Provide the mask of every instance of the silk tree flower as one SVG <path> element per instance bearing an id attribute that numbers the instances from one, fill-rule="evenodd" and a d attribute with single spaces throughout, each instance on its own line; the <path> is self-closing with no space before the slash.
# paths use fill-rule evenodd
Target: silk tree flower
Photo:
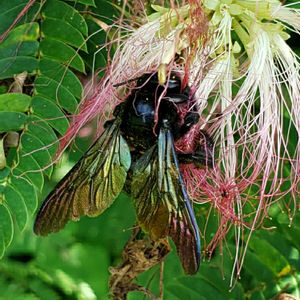
<path id="1" fill-rule="evenodd" d="M 182 67 L 175 64 L 175 56 L 185 50 L 191 50 L 190 43 L 191 20 L 195 11 L 198 17 L 196 21 L 197 26 L 193 31 L 197 32 L 197 42 L 202 39 L 205 33 L 206 27 L 204 15 L 201 7 L 198 4 L 192 9 L 187 5 L 181 8 L 171 9 L 158 6 L 152 6 L 156 12 L 149 16 L 139 28 L 131 28 L 127 25 L 120 28 L 120 32 L 117 43 L 118 47 L 111 63 L 107 66 L 105 74 L 101 81 L 88 92 L 89 97 L 84 98 L 77 114 L 73 118 L 72 123 L 68 131 L 61 141 L 58 157 L 77 133 L 86 123 L 100 114 L 107 113 L 106 116 L 112 113 L 114 107 L 128 95 L 128 83 L 144 74 L 159 71 L 159 77 L 162 84 L 167 78 L 166 68 L 171 66 L 179 72 Z"/>
<path id="2" fill-rule="evenodd" d="M 195 203 L 210 202 L 219 215 L 220 226 L 214 237 L 206 247 L 209 252 L 220 244 L 233 224 L 237 243 L 235 256 L 234 271 L 239 275 L 246 252 L 239 252 L 239 245 L 244 244 L 242 248 L 246 249 L 252 232 L 261 225 L 272 203 L 280 200 L 281 206 L 286 207 L 291 220 L 297 207 L 296 199 L 298 195 L 300 152 L 300 92 L 299 59 L 286 42 L 289 38 L 287 29 L 300 34 L 300 11 L 283 5 L 277 0 L 258 1 L 250 0 L 190 0 L 180 7 L 170 7 L 152 6 L 155 12 L 146 18 L 142 19 L 140 27 L 132 28 L 127 25 L 121 28 L 117 50 L 102 79 L 93 89 L 92 96 L 83 99 L 81 106 L 73 119 L 71 126 L 62 141 L 59 154 L 63 151 L 80 129 L 89 121 L 99 115 L 108 117 L 119 102 L 124 100 L 132 87 L 129 82 L 145 73 L 158 72 L 162 84 L 167 80 L 171 69 L 181 74 L 185 83 L 189 83 L 193 96 L 196 101 L 201 120 L 185 138 L 176 145 L 179 151 L 201 140 L 200 130 L 204 129 L 214 138 L 215 146 L 214 153 L 216 162 L 211 170 L 197 168 L 193 165 L 183 166 L 182 170 L 189 194 Z M 249 238 L 243 242 L 241 238 L 245 229 L 249 230 Z"/>
<path id="3" fill-rule="evenodd" d="M 205 64 L 206 71 L 205 76 L 196 88 L 195 97 L 198 102 L 199 113 L 206 116 L 206 123 L 212 124 L 210 129 L 214 134 L 218 143 L 218 163 L 214 171 L 207 180 L 200 176 L 202 184 L 198 191 L 194 191 L 195 198 L 201 199 L 205 195 L 221 213 L 220 228 L 208 248 L 214 248 L 220 239 L 224 237 L 230 225 L 235 224 L 237 246 L 241 243 L 242 228 L 250 229 L 250 234 L 243 248 L 246 249 L 253 230 L 260 225 L 268 214 L 268 209 L 274 201 L 281 199 L 281 206 L 286 206 L 291 220 L 297 207 L 299 177 L 300 91 L 299 59 L 285 41 L 289 38 L 286 29 L 299 33 L 300 25 L 300 11 L 283 5 L 277 0 L 261 1 L 238 1 L 222 0 L 220 1 L 204 1 L 205 12 L 209 19 L 209 28 L 211 35 L 206 51 L 209 58 Z M 245 256 L 245 251 L 240 254 L 237 247 L 235 265 L 238 276 Z"/>

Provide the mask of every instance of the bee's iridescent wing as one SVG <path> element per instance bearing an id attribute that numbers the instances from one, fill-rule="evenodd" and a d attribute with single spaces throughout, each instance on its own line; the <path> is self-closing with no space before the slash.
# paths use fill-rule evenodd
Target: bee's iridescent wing
<path id="1" fill-rule="evenodd" d="M 93 216 L 97 216 L 110 206 L 121 191 L 124 185 L 131 162 L 129 147 L 120 134 L 120 120 L 116 119 L 108 126 L 101 136 L 89 149 L 64 178 L 59 182 L 54 190 L 49 195 L 42 205 L 37 215 L 34 226 L 34 232 L 39 235 L 44 235 L 61 230 L 69 220 L 78 220 L 82 215 Z"/>
<path id="2" fill-rule="evenodd" d="M 166 236 L 170 236 L 174 242 L 183 267 L 187 274 L 193 274 L 197 272 L 200 262 L 200 240 L 198 227 L 195 218 L 192 206 L 182 179 L 174 146 L 172 134 L 168 129 L 162 128 L 159 133 L 158 145 L 154 146 L 143 154 L 140 160 L 133 166 L 133 174 L 131 191 L 135 202 L 139 224 L 149 234 L 152 239 L 158 239 Z"/>

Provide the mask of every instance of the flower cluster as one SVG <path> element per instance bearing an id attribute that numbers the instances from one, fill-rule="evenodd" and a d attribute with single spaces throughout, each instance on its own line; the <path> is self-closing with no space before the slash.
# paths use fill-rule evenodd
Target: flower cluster
<path id="1" fill-rule="evenodd" d="M 185 83 L 190 85 L 201 119 L 196 130 L 205 129 L 215 140 L 215 164 L 211 170 L 199 170 L 195 166 L 183 167 L 182 171 L 190 194 L 195 203 L 208 202 L 220 213 L 220 228 L 208 248 L 212 250 L 223 238 L 231 225 L 235 225 L 237 244 L 240 244 L 241 233 L 244 228 L 250 229 L 250 233 L 258 226 L 268 214 L 268 209 L 275 200 L 282 199 L 281 205 L 286 206 L 291 218 L 297 206 L 296 199 L 298 194 L 300 155 L 300 90 L 299 59 L 287 42 L 289 38 L 288 32 L 300 34 L 300 11 L 283 5 L 277 0 L 258 1 L 254 0 L 188 0 L 181 6 L 164 7 L 152 5 L 152 14 L 142 20 L 142 24 L 137 28 L 132 28 L 127 24 L 120 29 L 118 47 L 113 59 L 100 83 L 95 86 L 93 96 L 83 101 L 78 113 L 61 144 L 61 152 L 83 125 L 101 113 L 108 112 L 130 92 L 130 84 L 123 85 L 145 73 L 158 72 L 161 84 L 165 83 L 172 69 L 183 76 Z M 242 262 L 244 255 L 236 252 L 236 267 L 238 261 Z M 190 140 L 196 136 L 191 134 Z"/>
<path id="2" fill-rule="evenodd" d="M 206 62 L 205 74 L 195 92 L 200 114 L 207 115 L 206 122 L 211 124 L 210 128 L 218 142 L 218 168 L 210 178 L 218 184 L 211 185 L 212 190 L 216 189 L 213 198 L 207 193 L 217 209 L 221 212 L 221 224 L 230 219 L 236 226 L 237 240 L 240 244 L 240 226 L 248 227 L 251 231 L 261 224 L 270 206 L 275 200 L 282 199 L 281 204 L 286 206 L 291 218 L 297 206 L 296 200 L 298 194 L 299 174 L 300 93 L 299 59 L 287 43 L 289 36 L 285 29 L 299 33 L 300 25 L 300 11 L 282 5 L 277 0 L 261 1 L 240 1 L 222 0 L 220 1 L 203 1 L 205 12 L 209 19 L 210 41 L 206 46 L 209 58 Z M 223 226 L 224 234 L 227 230 L 227 226 Z M 221 171 L 222 177 L 216 174 Z"/>

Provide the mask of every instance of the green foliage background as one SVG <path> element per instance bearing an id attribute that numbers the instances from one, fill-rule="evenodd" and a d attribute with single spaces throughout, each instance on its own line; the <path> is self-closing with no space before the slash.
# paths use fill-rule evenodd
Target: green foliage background
<path id="1" fill-rule="evenodd" d="M 73 163 L 80 157 L 89 143 L 89 139 L 78 139 L 75 146 L 58 167 L 49 166 L 58 146 L 58 140 L 65 132 L 68 126 L 68 115 L 74 113 L 82 95 L 83 88 L 80 80 L 89 76 L 93 70 L 106 66 L 106 50 L 98 51 L 98 47 L 105 42 L 106 35 L 95 21 L 97 19 L 109 24 L 120 13 L 116 4 L 102 0 L 80 0 L 74 1 L 52 0 L 36 1 L 0 45 L 0 165 L 0 249 L 0 299 L 52 300 L 59 299 L 108 299 L 108 267 L 120 263 L 122 249 L 129 237 L 135 220 L 134 210 L 128 197 L 121 195 L 114 205 L 100 217 L 95 219 L 82 218 L 79 223 L 71 223 L 60 233 L 44 238 L 34 236 L 31 228 L 38 204 Z M 192 277 L 184 276 L 178 259 L 173 250 L 166 260 L 164 277 L 165 299 L 274 299 L 281 293 L 291 293 L 299 298 L 300 262 L 299 258 L 300 240 L 300 216 L 296 217 L 292 226 L 288 226 L 290 221 L 277 205 L 271 211 L 272 218 L 264 226 L 277 230 L 256 230 L 251 240 L 241 276 L 234 289 L 229 292 L 229 284 L 235 246 L 233 234 L 229 235 L 221 256 L 218 249 L 210 261 L 203 261 L 199 273 Z M 5 32 L 28 2 L 27 0 L 0 0 L 0 35 Z M 159 280 L 159 269 L 155 268 L 142 275 L 139 282 L 158 294 Z M 15 75 L 27 71 L 27 78 L 22 89 L 18 89 Z M 18 132 L 19 144 L 9 145 L 7 132 Z M 211 220 L 209 233 L 212 237 L 218 227 L 217 220 Z M 143 299 L 142 294 L 132 293 L 128 299 Z M 205 214 L 199 213 L 200 228 L 205 221 Z"/>

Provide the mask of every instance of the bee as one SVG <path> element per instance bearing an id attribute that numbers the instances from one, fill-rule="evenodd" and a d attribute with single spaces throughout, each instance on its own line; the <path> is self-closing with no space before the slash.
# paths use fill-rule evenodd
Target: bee
<path id="1" fill-rule="evenodd" d="M 133 90 L 126 100 L 117 106 L 114 111 L 114 119 L 106 122 L 104 132 L 48 196 L 39 209 L 34 226 L 34 232 L 38 235 L 44 235 L 61 230 L 69 220 L 77 221 L 83 215 L 95 217 L 104 212 L 114 201 L 124 188 L 129 192 L 134 202 L 139 226 L 148 234 L 152 240 L 169 237 L 173 240 L 179 257 L 185 273 L 192 274 L 197 273 L 200 262 L 200 236 L 192 205 L 180 171 L 180 163 L 196 163 L 211 165 L 213 160 L 211 143 L 208 137 L 207 147 L 210 151 L 203 151 L 203 145 L 190 154 L 178 154 L 174 143 L 190 131 L 192 127 L 199 121 L 199 114 L 193 109 L 195 105 L 188 86 L 182 89 L 180 77 L 173 73 L 164 87 L 159 84 L 157 73 L 144 75 L 137 80 L 137 88 Z M 157 99 L 163 94 L 157 109 Z M 186 112 L 183 116 L 182 111 Z"/>

